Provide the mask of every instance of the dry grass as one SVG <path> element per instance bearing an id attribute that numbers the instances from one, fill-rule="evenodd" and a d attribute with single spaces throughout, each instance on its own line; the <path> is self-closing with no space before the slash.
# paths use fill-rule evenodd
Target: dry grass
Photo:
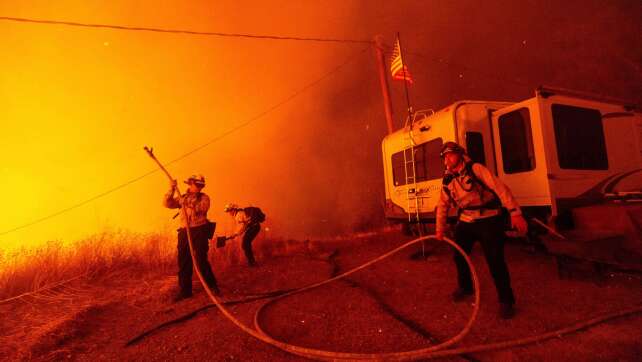
<path id="1" fill-rule="evenodd" d="M 159 274 L 173 274 L 176 270 L 176 234 L 138 234 L 121 231 L 106 231 L 83 240 L 67 244 L 57 241 L 51 241 L 38 248 L 24 248 L 8 253 L 0 253 L 0 300 L 37 290 L 81 275 L 87 279 L 131 277 L 132 271 L 136 275 L 152 273 Z M 259 261 L 275 257 L 299 254 L 316 254 L 327 248 L 333 241 L 300 240 L 269 238 L 262 232 L 254 242 L 253 247 L 255 255 Z M 233 241 L 229 241 L 224 248 L 217 248 L 212 244 L 209 255 L 215 271 L 224 269 L 230 265 L 244 264 L 246 260 L 240 244 L 242 240 L 238 238 Z M 365 237 L 373 233 L 351 234 L 350 239 Z M 346 241 L 339 237 L 334 241 Z"/>
<path id="2" fill-rule="evenodd" d="M 253 243 L 253 248 L 254 254 L 259 263 L 263 260 L 273 257 L 300 254 L 306 254 L 310 252 L 318 242 L 312 242 L 308 240 L 303 241 L 290 239 L 266 238 L 260 233 L 257 238 Z M 245 255 L 241 247 L 241 240 L 238 238 L 232 241 L 228 241 L 224 248 L 216 248 L 212 247 L 210 251 L 210 259 L 215 270 L 220 270 L 225 268 L 230 265 L 237 265 L 246 263 Z"/>
<path id="3" fill-rule="evenodd" d="M 89 279 L 108 278 L 118 278 L 123 275 L 131 275 L 132 269 L 136 275 L 151 273 L 173 274 L 176 269 L 176 235 L 152 234 L 136 234 L 128 232 L 104 232 L 68 245 L 58 241 L 51 241 L 38 248 L 23 248 L 10 253 L 0 254 L 0 300 L 41 289 L 51 285 L 82 275 Z M 255 255 L 259 260 L 275 256 L 281 256 L 308 252 L 311 244 L 309 241 L 284 240 L 266 240 L 261 234 L 254 244 Z M 221 270 L 228 266 L 246 263 L 239 239 L 231 242 L 224 248 L 217 249 L 212 245 L 210 252 L 210 258 L 216 270 Z"/>
<path id="4" fill-rule="evenodd" d="M 266 237 L 264 232 L 261 232 L 253 243 L 253 248 L 255 256 L 260 263 L 262 259 L 266 259 L 274 257 L 297 255 L 314 255 L 327 252 L 332 249 L 336 244 L 363 239 L 371 239 L 382 235 L 391 233 L 396 234 L 401 237 L 400 227 L 393 225 L 365 231 L 331 237 L 324 237 L 322 240 L 313 238 L 300 240 L 274 237 Z M 238 238 L 232 241 L 228 241 L 225 247 L 214 251 L 210 251 L 210 258 L 215 266 L 220 269 L 229 265 L 244 264 L 245 260 L 244 254 L 241 247 L 241 240 Z"/>
<path id="5" fill-rule="evenodd" d="M 172 267 L 175 259 L 175 242 L 171 237 L 160 234 L 136 234 L 128 232 L 104 232 L 68 245 L 58 241 L 51 241 L 38 248 L 24 248 L 8 253 L 0 254 L 0 300 L 31 291 L 80 275 L 85 275 L 89 278 L 98 278 L 127 269 L 134 269 L 142 272 L 155 271 L 165 271 Z"/>

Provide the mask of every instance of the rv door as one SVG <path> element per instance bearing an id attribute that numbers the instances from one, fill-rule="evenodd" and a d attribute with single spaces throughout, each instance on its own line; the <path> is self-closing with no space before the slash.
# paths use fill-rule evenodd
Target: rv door
<path id="1" fill-rule="evenodd" d="M 544 150 L 541 119 L 537 99 L 533 98 L 529 100 L 512 105 L 493 112 L 491 121 L 498 177 L 509 187 L 522 207 L 535 206 L 550 206 L 551 202 L 547 174 L 547 167 Z"/>

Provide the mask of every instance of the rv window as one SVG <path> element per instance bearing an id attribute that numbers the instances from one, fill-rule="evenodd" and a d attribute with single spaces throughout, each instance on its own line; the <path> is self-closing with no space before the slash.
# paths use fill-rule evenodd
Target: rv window
<path id="1" fill-rule="evenodd" d="M 477 163 L 486 164 L 485 157 L 484 149 L 483 138 L 482 134 L 478 132 L 466 132 L 466 149 L 468 154 L 472 161 Z"/>
<path id="2" fill-rule="evenodd" d="M 424 144 L 424 146 L 427 162 L 426 166 L 427 178 L 429 180 L 435 179 L 442 178 L 444 174 L 444 167 L 443 162 L 440 156 L 441 149 L 443 145 L 443 141 L 441 138 L 437 138 L 428 142 Z"/>
<path id="3" fill-rule="evenodd" d="M 414 161 L 416 182 L 420 182 L 443 177 L 443 166 L 439 155 L 443 142 L 441 138 L 438 138 L 414 147 Z M 407 169 L 404 173 L 404 165 L 405 161 L 410 162 L 412 159 L 411 149 L 406 149 L 404 158 L 404 150 L 393 154 L 391 158 L 393 174 L 393 181 L 395 186 L 401 186 L 407 183 L 413 183 L 412 177 L 413 171 L 411 163 L 406 163 Z"/>
<path id="4" fill-rule="evenodd" d="M 563 169 L 600 170 L 604 170 L 608 169 L 608 162 L 601 114 L 598 110 L 558 104 L 552 104 L 552 111 L 559 165 Z"/>
<path id="5" fill-rule="evenodd" d="M 406 183 L 405 179 L 404 166 L 404 159 L 403 152 L 398 152 L 393 154 L 391 160 L 392 164 L 393 178 L 394 185 L 397 186 L 405 185 Z"/>
<path id="6" fill-rule="evenodd" d="M 530 114 L 528 108 L 522 108 L 499 116 L 498 123 L 504 172 L 508 174 L 529 171 L 535 169 L 535 161 L 531 130 Z"/>

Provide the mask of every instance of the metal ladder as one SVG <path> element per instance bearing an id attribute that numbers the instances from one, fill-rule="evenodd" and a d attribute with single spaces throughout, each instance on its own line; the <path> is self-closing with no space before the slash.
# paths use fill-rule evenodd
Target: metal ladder
<path id="1" fill-rule="evenodd" d="M 415 151 L 416 143 L 413 136 L 413 127 L 415 122 L 422 118 L 426 118 L 435 113 L 433 110 L 423 110 L 415 112 L 411 111 L 411 115 L 406 120 L 404 127 L 408 127 L 408 133 L 404 140 L 409 142 L 410 147 L 404 151 L 404 168 L 407 190 L 406 194 L 408 219 L 409 227 L 414 224 L 420 237 L 423 236 L 424 231 L 421 223 L 419 205 L 419 198 L 417 195 L 417 183 L 416 174 Z M 425 242 L 422 241 L 422 258 L 426 259 L 425 250 Z M 410 159 L 408 159 L 407 154 L 408 150 L 410 153 Z M 414 203 L 414 212 L 410 211 Z M 408 169 L 410 164 L 410 175 Z"/>
<path id="2" fill-rule="evenodd" d="M 419 235 L 423 237 L 420 222 L 419 201 L 417 195 L 416 165 L 415 162 L 415 148 L 416 144 L 413 137 L 412 121 L 407 135 L 404 140 L 409 142 L 410 147 L 404 150 L 403 157 L 404 155 L 404 168 L 407 190 L 406 194 L 408 219 L 409 225 L 416 224 Z M 412 206 L 414 206 L 414 212 L 411 212 Z M 410 158 L 408 158 L 408 151 L 410 154 Z"/>

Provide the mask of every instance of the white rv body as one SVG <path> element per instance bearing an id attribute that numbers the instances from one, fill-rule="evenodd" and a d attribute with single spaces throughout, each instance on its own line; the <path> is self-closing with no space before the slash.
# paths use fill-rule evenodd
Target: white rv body
<path id="1" fill-rule="evenodd" d="M 562 218 L 572 208 L 590 205 L 604 200 L 606 195 L 642 195 L 642 114 L 632 104 L 559 89 L 539 88 L 534 97 L 518 103 L 506 102 L 460 101 L 426 117 L 418 117 L 403 128 L 385 137 L 382 143 L 386 203 L 385 212 L 388 219 L 409 222 L 414 214 L 422 222 L 433 222 L 437 201 L 440 196 L 443 165 L 438 152 L 444 142 L 454 141 L 464 146 L 473 160 L 484 164 L 509 187 L 524 210 L 534 216 Z"/>

